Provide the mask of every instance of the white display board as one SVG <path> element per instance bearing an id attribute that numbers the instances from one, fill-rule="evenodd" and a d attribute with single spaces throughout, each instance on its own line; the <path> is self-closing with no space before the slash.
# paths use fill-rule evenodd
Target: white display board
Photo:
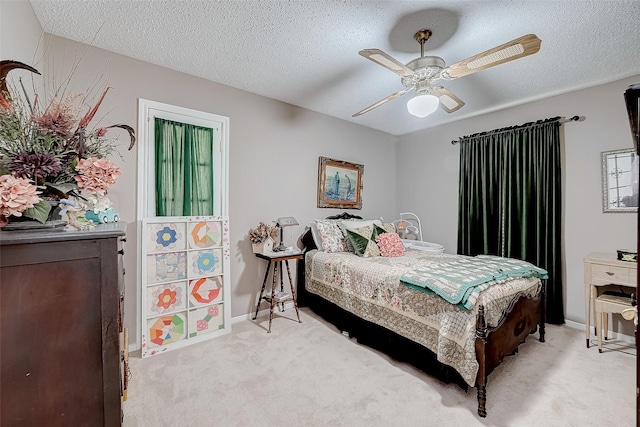
<path id="1" fill-rule="evenodd" d="M 218 216 L 192 216 L 188 217 L 156 217 L 143 219 L 142 240 L 142 286 L 141 293 L 142 357 L 147 357 L 222 335 L 231 332 L 230 309 L 230 255 L 228 217 Z"/>

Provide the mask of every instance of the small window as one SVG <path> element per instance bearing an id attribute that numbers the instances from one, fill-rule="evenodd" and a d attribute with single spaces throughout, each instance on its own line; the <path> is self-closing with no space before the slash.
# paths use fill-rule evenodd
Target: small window
<path id="1" fill-rule="evenodd" d="M 161 216 L 228 215 L 227 181 L 228 177 L 226 152 L 228 145 L 228 134 L 229 118 L 141 99 L 140 106 L 139 131 L 140 135 L 139 154 L 142 164 L 139 173 L 139 218 Z"/>

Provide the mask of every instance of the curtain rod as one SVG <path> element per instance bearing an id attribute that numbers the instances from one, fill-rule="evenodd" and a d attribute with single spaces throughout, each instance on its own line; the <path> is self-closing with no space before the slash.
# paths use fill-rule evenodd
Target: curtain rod
<path id="1" fill-rule="evenodd" d="M 580 121 L 580 116 L 575 115 L 570 118 L 564 119 L 563 120 L 559 117 L 545 120 L 543 121 L 538 121 L 541 123 L 554 120 L 558 120 L 559 123 L 562 124 L 569 122 L 576 121 Z M 452 140 L 450 144 L 454 145 L 459 143 L 459 140 Z M 513 127 L 509 128 L 505 128 L 496 131 L 504 131 L 509 130 L 515 128 Z M 487 132 L 483 132 L 470 136 L 474 136 L 482 134 Z M 488 131 L 488 132 L 492 132 L 493 131 Z M 519 126 L 514 126 L 517 127 Z"/>

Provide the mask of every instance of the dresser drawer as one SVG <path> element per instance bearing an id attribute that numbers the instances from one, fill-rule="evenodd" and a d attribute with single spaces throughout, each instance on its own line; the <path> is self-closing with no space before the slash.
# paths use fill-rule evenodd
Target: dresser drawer
<path id="1" fill-rule="evenodd" d="M 636 281 L 636 269 L 632 270 L 628 268 L 598 264 L 591 264 L 591 280 L 594 285 L 600 285 L 614 283 L 612 284 L 635 285 Z"/>

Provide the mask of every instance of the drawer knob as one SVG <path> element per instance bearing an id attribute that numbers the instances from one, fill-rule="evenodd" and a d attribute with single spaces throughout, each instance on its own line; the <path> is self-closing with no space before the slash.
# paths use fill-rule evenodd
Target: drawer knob
<path id="1" fill-rule="evenodd" d="M 615 274 L 612 272 L 606 272 L 607 275 L 612 276 Z"/>

